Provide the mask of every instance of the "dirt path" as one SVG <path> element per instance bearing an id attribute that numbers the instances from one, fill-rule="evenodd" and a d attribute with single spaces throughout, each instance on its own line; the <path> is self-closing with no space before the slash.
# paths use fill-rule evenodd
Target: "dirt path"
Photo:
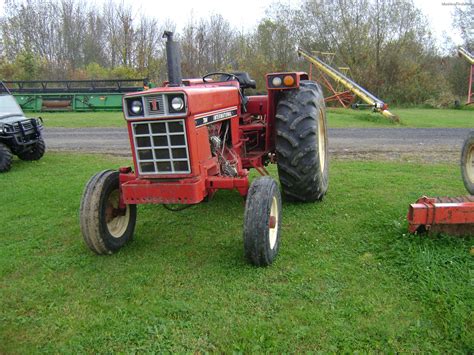
<path id="1" fill-rule="evenodd" d="M 367 159 L 405 161 L 438 162 L 449 162 L 458 161 L 462 144 L 470 129 L 454 128 L 363 128 L 338 128 L 329 130 L 329 148 L 331 156 L 338 159 L 351 160 Z M 50 151 L 70 151 L 113 154 L 126 156 L 130 154 L 128 135 L 126 130 L 121 128 L 83 128 L 79 129 L 57 128 L 47 128 L 44 133 L 47 146 Z"/>
<path id="2" fill-rule="evenodd" d="M 462 145 L 471 129 L 455 128 L 380 128 L 360 129 L 329 129 L 329 145 L 331 154 L 340 159 L 366 159 L 408 161 L 416 161 L 430 163 L 459 161 Z"/>

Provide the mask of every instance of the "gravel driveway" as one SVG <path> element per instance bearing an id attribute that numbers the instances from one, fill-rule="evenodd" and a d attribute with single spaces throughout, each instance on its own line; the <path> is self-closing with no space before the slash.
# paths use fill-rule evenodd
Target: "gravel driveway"
<path id="1" fill-rule="evenodd" d="M 329 148 L 331 156 L 340 159 L 365 159 L 417 161 L 430 162 L 451 162 L 459 159 L 461 147 L 464 139 L 471 130 L 462 128 L 344 128 L 329 129 Z M 126 156 L 130 154 L 128 134 L 125 128 L 47 128 L 44 132 L 46 143 L 49 151 L 68 151 L 102 153 Z"/>

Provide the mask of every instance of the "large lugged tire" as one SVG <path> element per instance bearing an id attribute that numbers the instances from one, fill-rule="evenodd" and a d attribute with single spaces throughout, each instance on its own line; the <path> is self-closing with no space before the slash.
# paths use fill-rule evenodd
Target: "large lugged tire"
<path id="1" fill-rule="evenodd" d="M 12 163 L 13 155 L 10 149 L 6 144 L 0 143 L 0 173 L 9 171 L 11 168 Z"/>
<path id="2" fill-rule="evenodd" d="M 136 220 L 136 205 L 127 205 L 123 211 L 118 208 L 119 198 L 119 174 L 117 171 L 107 170 L 94 175 L 88 182 L 84 191 L 80 207 L 80 225 L 84 240 L 88 247 L 97 254 L 111 254 L 117 251 L 129 241 L 132 239 Z"/>
<path id="3" fill-rule="evenodd" d="M 285 199 L 291 201 L 313 202 L 322 199 L 328 188 L 328 164 L 326 116 L 324 100 L 320 86 L 316 83 L 311 81 L 301 81 L 298 89 L 283 92 L 276 109 L 276 152 L 279 177 Z"/>
<path id="4" fill-rule="evenodd" d="M 29 149 L 25 151 L 18 154 L 18 157 L 23 160 L 28 161 L 33 161 L 38 160 L 42 158 L 45 152 L 46 146 L 45 148 L 45 143 L 42 137 L 40 137 L 36 143 Z"/>
<path id="5" fill-rule="evenodd" d="M 279 189 L 277 183 L 270 177 L 266 176 L 254 180 L 250 187 L 247 197 L 244 218 L 244 226 L 243 230 L 244 248 L 245 255 L 248 261 L 254 265 L 259 266 L 267 266 L 271 264 L 278 253 L 280 242 L 281 216 L 281 198 Z"/>
<path id="6" fill-rule="evenodd" d="M 462 150 L 461 159 L 461 171 L 464 184 L 468 192 L 472 195 L 474 195 L 474 132 L 471 132 L 468 136 L 464 142 Z"/>

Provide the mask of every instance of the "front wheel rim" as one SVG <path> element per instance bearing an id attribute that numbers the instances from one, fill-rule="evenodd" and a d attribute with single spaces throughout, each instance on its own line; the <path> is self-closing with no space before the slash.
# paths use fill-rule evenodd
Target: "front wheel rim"
<path id="1" fill-rule="evenodd" d="M 111 192 L 106 201 L 105 212 L 105 220 L 107 228 L 111 236 L 115 238 L 121 238 L 127 230 L 129 224 L 130 216 L 130 207 L 126 204 L 125 213 L 118 208 L 119 202 L 119 191 L 118 189 Z"/>
<path id="2" fill-rule="evenodd" d="M 320 109 L 319 115 L 318 118 L 318 150 L 319 160 L 321 171 L 324 171 L 325 167 L 326 151 L 326 129 L 324 117 L 324 112 Z"/>
<path id="3" fill-rule="evenodd" d="M 270 249 L 274 249 L 276 245 L 278 233 L 279 211 L 277 198 L 274 196 L 272 200 L 272 202 L 270 211 L 269 232 L 269 237 Z"/>
<path id="4" fill-rule="evenodd" d="M 467 156 L 466 166 L 466 170 L 467 176 L 470 182 L 473 183 L 474 183 L 474 144 L 472 144 L 469 148 Z"/>

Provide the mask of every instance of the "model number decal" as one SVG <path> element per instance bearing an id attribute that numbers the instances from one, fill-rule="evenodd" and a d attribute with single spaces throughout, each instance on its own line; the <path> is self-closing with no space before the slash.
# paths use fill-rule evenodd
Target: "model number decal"
<path id="1" fill-rule="evenodd" d="M 213 123 L 233 117 L 237 115 L 237 110 L 231 110 L 211 115 L 202 117 L 195 119 L 196 126 L 200 126 L 209 124 Z"/>

